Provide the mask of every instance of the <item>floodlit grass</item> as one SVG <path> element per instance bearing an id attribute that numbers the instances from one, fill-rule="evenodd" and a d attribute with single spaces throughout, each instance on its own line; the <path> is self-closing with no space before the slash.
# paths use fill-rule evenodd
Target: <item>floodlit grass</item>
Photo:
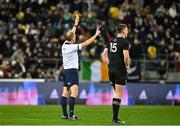
<path id="1" fill-rule="evenodd" d="M 70 120 L 63 120 L 62 121 L 61 116 L 57 116 L 59 115 L 61 111 L 61 107 L 59 106 L 0 106 L 0 125 L 112 125 L 111 121 L 112 117 L 112 113 L 111 106 L 89 106 L 77 105 L 76 108 L 76 114 L 82 119 L 74 121 Z M 122 106 L 120 112 L 120 116 L 122 120 L 125 120 L 127 125 L 180 125 L 180 106 Z"/>

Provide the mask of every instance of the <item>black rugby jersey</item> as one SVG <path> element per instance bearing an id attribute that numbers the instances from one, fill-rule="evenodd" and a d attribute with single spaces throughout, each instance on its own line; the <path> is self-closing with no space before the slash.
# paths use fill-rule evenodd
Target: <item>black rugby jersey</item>
<path id="1" fill-rule="evenodd" d="M 110 42 L 107 43 L 106 48 L 108 48 L 109 66 L 108 64 L 109 70 L 111 72 L 118 72 L 127 73 L 125 65 L 124 60 L 123 50 L 129 50 L 129 45 L 127 41 L 126 40 L 126 39 L 118 37 L 113 38 Z"/>

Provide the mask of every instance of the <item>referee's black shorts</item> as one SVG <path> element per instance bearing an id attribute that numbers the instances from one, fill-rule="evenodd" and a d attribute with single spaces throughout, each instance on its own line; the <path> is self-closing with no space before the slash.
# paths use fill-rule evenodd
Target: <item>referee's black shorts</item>
<path id="1" fill-rule="evenodd" d="M 66 87 L 70 87 L 75 84 L 79 86 L 79 80 L 78 69 L 64 69 L 63 76 L 64 86 Z"/>
<path id="2" fill-rule="evenodd" d="M 127 77 L 127 73 L 117 72 L 109 72 L 109 80 L 114 84 L 122 85 L 126 85 Z"/>

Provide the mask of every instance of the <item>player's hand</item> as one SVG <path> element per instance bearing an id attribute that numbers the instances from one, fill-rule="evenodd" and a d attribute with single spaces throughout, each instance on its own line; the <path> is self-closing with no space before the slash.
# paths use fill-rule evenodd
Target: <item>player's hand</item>
<path id="1" fill-rule="evenodd" d="M 97 36 L 101 33 L 100 29 L 100 26 L 99 25 L 96 29 L 96 34 Z"/>
<path id="2" fill-rule="evenodd" d="M 79 15 L 77 13 L 75 16 L 75 21 L 74 25 L 77 26 L 79 23 Z"/>
<path id="3" fill-rule="evenodd" d="M 130 72 L 130 66 L 128 66 L 130 65 L 126 66 L 127 73 L 130 74 L 131 70 Z"/>

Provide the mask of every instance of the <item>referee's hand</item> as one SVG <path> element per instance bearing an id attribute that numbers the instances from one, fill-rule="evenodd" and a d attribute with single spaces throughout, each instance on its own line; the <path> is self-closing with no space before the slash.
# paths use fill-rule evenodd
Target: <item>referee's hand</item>
<path id="1" fill-rule="evenodd" d="M 100 29 L 100 26 L 99 25 L 96 29 L 96 34 L 97 36 L 101 33 Z"/>
<path id="2" fill-rule="evenodd" d="M 79 16 L 77 15 L 76 14 L 74 26 L 77 26 L 79 23 Z"/>

